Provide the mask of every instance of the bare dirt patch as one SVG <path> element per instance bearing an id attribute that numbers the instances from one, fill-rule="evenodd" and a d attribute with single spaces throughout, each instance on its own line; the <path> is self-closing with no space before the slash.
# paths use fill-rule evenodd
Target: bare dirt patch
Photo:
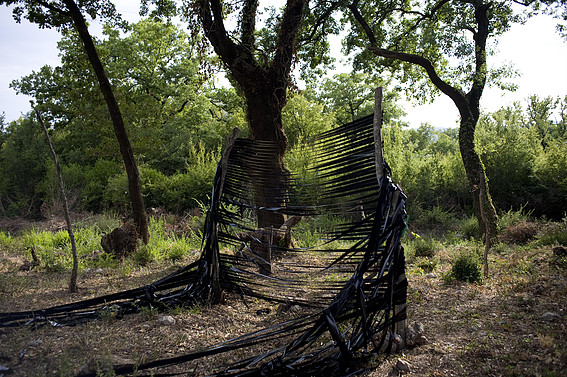
<path id="1" fill-rule="evenodd" d="M 369 376 L 399 375 L 394 366 L 400 356 L 411 364 L 410 375 L 418 376 L 567 376 L 567 269 L 556 264 L 550 248 L 535 250 L 511 250 L 507 253 L 491 255 L 491 277 L 480 285 L 457 282 L 445 283 L 440 277 L 449 267 L 442 265 L 435 275 L 416 274 L 410 267 L 409 312 L 409 321 L 417 321 L 424 324 L 428 344 L 407 350 L 401 355 L 392 355 Z"/>
<path id="2" fill-rule="evenodd" d="M 482 284 L 446 283 L 442 277 L 450 268 L 449 261 L 454 250 L 445 250 L 439 256 L 439 263 L 431 275 L 414 266 L 408 266 L 409 293 L 408 322 L 423 322 L 428 343 L 381 360 L 377 358 L 364 366 L 374 368 L 365 375 L 372 377 L 400 374 L 393 367 L 399 357 L 410 362 L 410 376 L 567 376 L 567 270 L 564 265 L 556 263 L 551 249 L 530 249 L 513 247 L 491 255 L 491 277 Z M 13 376 L 73 376 L 82 368 L 93 368 L 103 371 L 109 364 L 138 363 L 181 355 L 274 324 L 301 313 L 279 312 L 273 304 L 250 298 L 245 304 L 238 295 L 228 295 L 225 305 L 205 306 L 175 310 L 164 314 L 149 310 L 119 319 L 111 314 L 76 327 L 55 327 L 0 329 L 0 366 L 10 367 Z M 5 312 L 35 309 L 76 301 L 147 284 L 173 271 L 187 261 L 153 263 L 145 267 L 134 267 L 130 264 L 123 264 L 114 269 L 101 269 L 84 273 L 80 277 L 78 294 L 71 295 L 66 292 L 68 274 L 48 272 L 44 270 L 19 271 L 18 267 L 27 257 L 25 251 L 0 251 L 0 311 Z M 170 369 L 190 375 L 206 375 L 212 371 L 214 365 L 226 364 L 251 355 L 274 345 L 270 344 L 232 354 L 196 360 Z M 159 319 L 164 315 L 172 316 L 174 323 L 165 323 Z"/>

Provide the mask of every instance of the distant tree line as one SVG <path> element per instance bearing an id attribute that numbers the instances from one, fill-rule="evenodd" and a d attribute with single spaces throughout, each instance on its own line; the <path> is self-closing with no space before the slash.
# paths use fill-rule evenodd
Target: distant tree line
<path id="1" fill-rule="evenodd" d="M 160 207 L 172 212 L 183 213 L 207 201 L 214 172 L 226 135 L 236 126 L 247 132 L 246 103 L 238 90 L 218 87 L 211 75 L 203 72 L 202 58 L 198 58 L 199 36 L 185 32 L 168 22 L 147 19 L 130 26 L 125 34 L 110 26 L 104 29 L 104 38 L 95 41 L 121 109 L 139 169 L 143 195 L 147 207 Z M 14 89 L 33 98 L 37 109 L 43 114 L 62 165 L 66 189 L 74 210 L 96 211 L 129 211 L 127 179 L 102 95 L 96 86 L 96 78 L 90 69 L 77 34 L 69 30 L 64 33 L 59 45 L 62 63 L 60 67 L 46 66 L 12 83 Z M 566 121 L 567 99 L 541 98 L 533 95 L 523 107 L 519 104 L 480 117 L 475 137 L 477 149 L 486 169 L 495 206 L 500 210 L 525 208 L 540 216 L 560 219 L 567 204 L 567 146 Z M 384 132 L 386 157 L 393 170 L 394 178 L 402 184 L 410 199 L 410 211 L 418 212 L 435 207 L 464 214 L 472 209 L 472 200 L 458 145 L 458 129 L 440 130 L 429 124 L 410 130 L 399 120 L 403 112 L 397 103 L 398 91 L 387 91 L 385 98 L 385 121 Z M 307 81 L 306 90 L 289 90 L 287 102 L 282 111 L 282 122 L 289 147 L 284 159 L 287 168 L 307 175 L 311 160 L 306 145 L 319 132 L 373 112 L 373 88 L 381 84 L 387 88 L 394 86 L 369 74 L 353 73 L 336 75 L 328 79 Z M 32 113 L 8 124 L 0 117 L 0 216 L 38 217 L 59 211 L 60 200 L 45 138 Z"/>

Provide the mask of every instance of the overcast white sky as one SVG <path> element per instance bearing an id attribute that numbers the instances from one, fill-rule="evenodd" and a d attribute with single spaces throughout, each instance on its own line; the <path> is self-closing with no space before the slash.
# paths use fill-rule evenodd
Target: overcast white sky
<path id="1" fill-rule="evenodd" d="M 485 111 L 493 111 L 517 101 L 524 101 L 530 94 L 537 94 L 541 96 L 567 96 L 567 44 L 555 33 L 555 24 L 550 17 L 539 16 L 528 21 L 527 25 L 516 25 L 500 39 L 498 55 L 488 58 L 492 64 L 499 64 L 503 62 L 512 62 L 522 75 L 517 81 L 519 88 L 515 93 L 505 92 L 492 88 L 485 90 L 481 104 Z M 37 26 L 24 21 L 20 24 L 16 24 L 11 15 L 11 9 L 0 5 L 0 113 L 4 112 L 8 121 L 12 121 L 30 110 L 29 97 L 18 95 L 9 86 L 11 81 L 29 74 L 47 64 L 54 66 L 59 64 L 57 45 L 60 36 L 56 30 L 40 30 Z M 457 127 L 458 113 L 452 102 L 446 96 L 441 96 L 433 104 L 424 106 L 414 106 L 407 104 L 405 109 L 408 114 L 406 119 L 412 127 L 418 127 L 423 121 L 438 127 Z M 138 1 L 117 1 L 119 10 L 127 20 L 137 18 Z"/>

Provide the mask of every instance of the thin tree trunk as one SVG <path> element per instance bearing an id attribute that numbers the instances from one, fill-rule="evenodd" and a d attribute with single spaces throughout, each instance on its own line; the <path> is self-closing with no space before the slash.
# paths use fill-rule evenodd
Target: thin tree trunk
<path id="1" fill-rule="evenodd" d="M 88 57 L 99 82 L 100 89 L 107 104 L 108 110 L 114 127 L 114 131 L 119 144 L 120 150 L 124 163 L 128 179 L 128 190 L 132 207 L 134 221 L 136 225 L 139 238 L 147 245 L 149 238 L 148 222 L 143 197 L 141 191 L 141 187 L 139 173 L 118 103 L 116 99 L 102 63 L 100 60 L 93 41 L 84 18 L 80 10 L 73 0 L 63 0 L 73 20 L 76 29 L 84 45 Z"/>
<path id="2" fill-rule="evenodd" d="M 42 119 L 40 112 L 36 109 L 36 114 L 39 122 L 45 134 L 53 159 L 55 165 L 59 188 L 62 196 L 64 213 L 68 232 L 70 238 L 72 251 L 73 265 L 69 285 L 69 291 L 73 293 L 77 292 L 78 259 L 77 252 L 76 243 L 72 227 L 67 200 L 65 192 L 64 185 L 61 173 L 60 165 L 58 161 L 57 156 L 50 139 L 48 131 Z"/>
<path id="3" fill-rule="evenodd" d="M 493 238 L 497 233 L 497 214 L 490 195 L 487 183 L 487 179 L 484 166 L 475 148 L 474 137 L 476 122 L 474 119 L 462 116 L 459 131 L 459 145 L 462 159 L 472 195 L 474 211 L 479 225 L 479 230 L 482 235 L 486 235 L 488 226 L 488 232 Z M 480 199 L 482 194 L 482 200 Z"/>
<path id="4" fill-rule="evenodd" d="M 492 239 L 491 228 L 490 224 L 488 220 L 484 206 L 484 195 L 485 187 L 481 178 L 481 184 L 479 192 L 480 211 L 483 220 L 485 224 L 485 246 L 483 258 L 483 267 L 484 277 L 488 278 L 489 275 L 488 256 L 489 251 L 492 245 Z"/>
<path id="5" fill-rule="evenodd" d="M 378 180 L 378 184 L 380 185 L 384 174 L 383 169 L 383 163 L 384 159 L 383 154 L 382 127 L 382 121 L 383 123 L 382 114 L 382 109 L 383 91 L 382 87 L 375 88 L 375 95 L 374 116 L 373 120 L 374 136 L 375 158 L 376 172 Z"/>

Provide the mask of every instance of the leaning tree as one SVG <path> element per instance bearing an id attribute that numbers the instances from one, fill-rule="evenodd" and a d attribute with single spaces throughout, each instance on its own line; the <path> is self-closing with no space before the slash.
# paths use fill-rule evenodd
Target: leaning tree
<path id="1" fill-rule="evenodd" d="M 522 22 L 530 13 L 522 14 L 517 2 L 508 0 L 497 2 L 485 0 L 426 0 L 415 2 L 396 0 L 386 2 L 378 1 L 353 0 L 346 5 L 345 21 L 352 25 L 352 32 L 344 40 L 348 51 L 358 51 L 354 67 L 375 69 L 376 57 L 384 58 L 377 63 L 398 73 L 397 77 L 400 82 L 408 84 L 412 91 L 423 96 L 432 96 L 431 85 L 452 100 L 460 113 L 459 146 L 464 166 L 473 198 L 475 212 L 481 230 L 491 237 L 496 236 L 497 215 L 490 195 L 484 166 L 475 146 L 475 131 L 480 115 L 480 101 L 486 85 L 498 85 L 504 89 L 513 89 L 514 85 L 505 82 L 514 72 L 509 67 L 489 68 L 488 59 L 498 38 L 516 22 Z M 533 0 L 522 4 L 532 10 L 543 7 L 561 18 L 561 5 L 557 8 L 544 4 Z"/>
<path id="2" fill-rule="evenodd" d="M 20 23 L 22 15 L 31 22 L 38 24 L 40 28 L 49 28 L 54 27 L 60 29 L 74 28 L 80 37 L 93 70 L 96 75 L 101 92 L 105 100 L 114 128 L 114 132 L 118 141 L 128 179 L 128 190 L 132 207 L 133 215 L 139 237 L 147 244 L 149 238 L 148 223 L 141 188 L 139 173 L 120 109 L 104 67 L 88 29 L 87 22 L 83 14 L 87 14 L 94 19 L 97 15 L 118 25 L 120 20 L 113 4 L 109 0 L 91 1 L 80 1 L 76 2 L 72 0 L 45 1 L 23 0 L 0 0 L 0 5 L 14 6 L 13 13 L 15 20 Z"/>

